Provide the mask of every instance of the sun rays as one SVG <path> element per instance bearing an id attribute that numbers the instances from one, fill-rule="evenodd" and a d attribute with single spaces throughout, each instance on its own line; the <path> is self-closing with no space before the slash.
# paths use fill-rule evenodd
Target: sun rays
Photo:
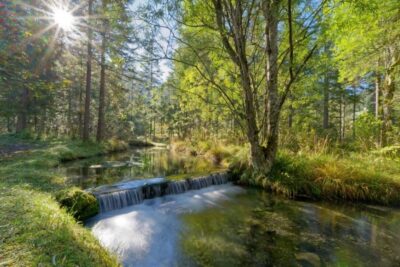
<path id="1" fill-rule="evenodd" d="M 56 7 L 52 10 L 54 22 L 63 30 L 65 31 L 69 31 L 72 30 L 75 25 L 75 18 L 72 13 L 62 7 Z"/>
<path id="2" fill-rule="evenodd" d="M 24 8 L 30 12 L 35 14 L 36 19 L 40 21 L 45 21 L 49 24 L 41 30 L 35 33 L 26 41 L 27 43 L 44 35 L 51 31 L 54 33 L 51 39 L 56 41 L 61 36 L 65 42 L 70 43 L 84 39 L 85 32 L 89 26 L 89 20 L 93 19 L 85 14 L 84 10 L 86 2 L 84 2 L 78 5 L 72 5 L 71 2 L 59 0 L 55 1 L 47 1 L 43 0 L 34 6 L 27 4 L 22 4 Z"/>
<path id="3" fill-rule="evenodd" d="M 95 28 L 91 25 L 94 20 L 94 16 L 88 16 L 86 11 L 88 2 L 84 1 L 78 4 L 74 4 L 70 1 L 60 0 L 40 0 L 35 4 L 21 3 L 17 4 L 22 7 L 23 13 L 19 18 L 22 21 L 26 20 L 27 22 L 32 23 L 32 32 L 26 34 L 24 39 L 14 47 L 13 53 L 17 53 L 26 49 L 27 45 L 33 43 L 42 38 L 48 39 L 47 46 L 35 67 L 36 71 L 40 71 L 52 55 L 58 50 L 57 47 L 63 47 L 65 52 L 69 51 L 74 47 L 78 46 L 87 40 L 87 30 Z M 60 46 L 56 43 L 63 44 Z"/>

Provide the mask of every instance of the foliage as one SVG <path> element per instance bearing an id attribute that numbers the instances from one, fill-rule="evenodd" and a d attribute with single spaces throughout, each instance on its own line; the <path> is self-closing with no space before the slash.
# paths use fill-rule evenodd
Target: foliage
<path id="1" fill-rule="evenodd" d="M 360 146 L 362 150 L 367 151 L 373 148 L 377 147 L 377 136 L 379 136 L 381 127 L 382 127 L 382 122 L 374 117 L 373 115 L 367 112 L 365 112 L 360 114 L 357 118 L 355 122 L 355 129 L 357 136 L 357 142 Z"/>

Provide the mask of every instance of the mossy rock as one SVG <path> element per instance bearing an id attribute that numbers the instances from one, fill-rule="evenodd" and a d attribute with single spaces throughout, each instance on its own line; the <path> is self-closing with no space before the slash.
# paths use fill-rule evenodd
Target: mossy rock
<path id="1" fill-rule="evenodd" d="M 61 206 L 66 208 L 76 219 L 82 221 L 87 219 L 99 213 L 99 206 L 97 200 L 94 195 L 91 194 L 78 188 L 71 188 L 69 189 L 63 190 L 57 193 L 56 196 L 57 201 L 61 204 Z"/>

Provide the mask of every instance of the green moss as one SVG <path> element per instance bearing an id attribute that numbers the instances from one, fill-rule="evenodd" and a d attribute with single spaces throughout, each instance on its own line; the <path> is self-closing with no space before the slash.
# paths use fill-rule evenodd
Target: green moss
<path id="1" fill-rule="evenodd" d="M 98 203 L 96 199 L 93 195 L 78 188 L 74 187 L 73 188 L 65 189 L 57 193 L 56 196 L 57 201 L 61 204 L 61 206 L 66 208 L 75 218 L 82 221 L 87 219 L 99 213 L 99 207 Z"/>

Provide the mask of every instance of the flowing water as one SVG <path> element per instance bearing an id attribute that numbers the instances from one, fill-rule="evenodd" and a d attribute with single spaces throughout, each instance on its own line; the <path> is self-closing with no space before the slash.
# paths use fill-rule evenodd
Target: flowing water
<path id="1" fill-rule="evenodd" d="M 154 177 L 185 173 L 197 173 L 201 170 L 210 171 L 215 167 L 202 163 L 200 159 L 174 159 L 168 151 L 142 150 L 142 157 L 146 158 L 151 153 L 160 153 L 145 167 L 133 164 L 125 166 L 126 154 L 112 158 L 97 159 L 88 164 L 86 161 L 65 166 L 64 171 L 77 175 L 70 168 L 82 168 L 82 164 L 91 165 L 114 165 L 103 169 L 98 173 L 89 168 L 89 175 L 74 180 L 87 187 L 103 185 L 98 192 L 104 193 L 109 199 L 108 208 L 85 223 L 105 247 L 116 253 L 124 266 L 281 266 L 400 266 L 400 210 L 377 206 L 353 204 L 336 204 L 321 202 L 309 202 L 289 200 L 259 190 L 235 186 L 227 182 L 223 176 L 213 175 L 201 178 L 172 181 L 167 179 Z M 109 177 L 116 169 L 121 169 L 120 175 Z M 137 177 L 153 177 L 146 180 L 131 180 Z M 183 171 L 178 166 L 186 166 Z M 206 166 L 203 170 L 197 166 Z M 104 160 L 110 163 L 104 164 Z"/>

